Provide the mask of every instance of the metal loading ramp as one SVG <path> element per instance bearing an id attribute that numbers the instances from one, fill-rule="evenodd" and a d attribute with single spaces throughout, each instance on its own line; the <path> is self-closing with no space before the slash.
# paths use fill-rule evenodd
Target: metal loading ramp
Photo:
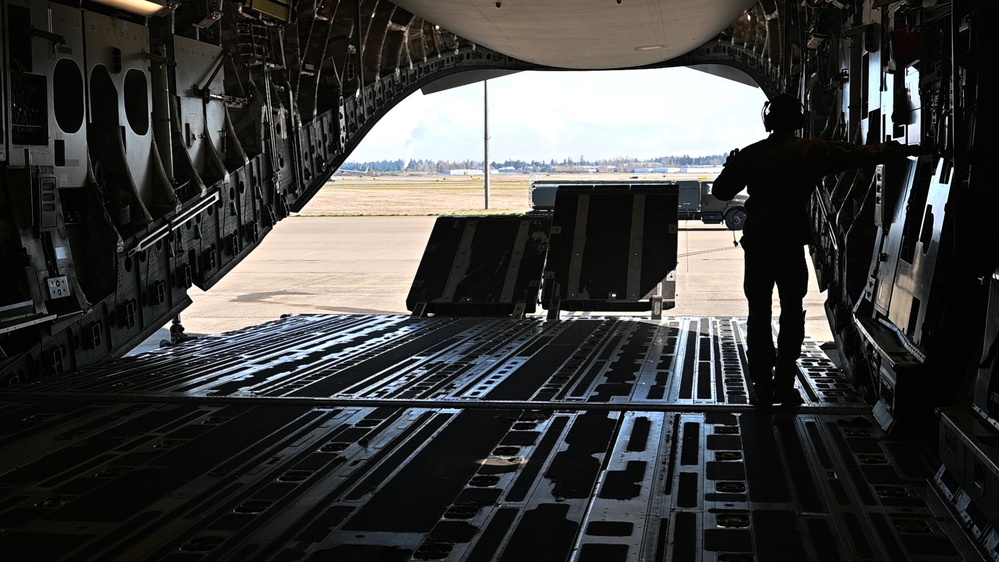
<path id="1" fill-rule="evenodd" d="M 296 316 L 8 389 L 0 395 L 0 552 L 33 553 L 33 559 L 128 560 L 789 560 L 981 560 L 933 489 L 935 435 L 922 440 L 884 435 L 864 403 L 814 341 L 807 341 L 797 383 L 807 402 L 795 410 L 758 411 L 747 405 L 743 318 L 666 318 L 661 321 L 571 316 L 562 320 L 339 315 Z"/>

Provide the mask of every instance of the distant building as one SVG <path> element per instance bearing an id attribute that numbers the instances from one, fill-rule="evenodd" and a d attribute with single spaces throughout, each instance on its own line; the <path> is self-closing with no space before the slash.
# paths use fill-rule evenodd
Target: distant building
<path id="1" fill-rule="evenodd" d="M 712 174 L 720 174 L 724 166 L 696 166 L 692 165 L 690 166 L 683 166 L 679 172 L 683 173 Z"/>
<path id="2" fill-rule="evenodd" d="M 469 176 L 484 175 L 484 169 L 454 169 L 447 171 L 447 175 L 454 176 Z M 491 168 L 489 173 L 498 173 L 495 169 Z"/>
<path id="3" fill-rule="evenodd" d="M 631 173 L 642 174 L 658 174 L 677 173 L 681 171 L 680 166 L 661 166 L 659 167 L 648 167 L 634 168 Z"/>

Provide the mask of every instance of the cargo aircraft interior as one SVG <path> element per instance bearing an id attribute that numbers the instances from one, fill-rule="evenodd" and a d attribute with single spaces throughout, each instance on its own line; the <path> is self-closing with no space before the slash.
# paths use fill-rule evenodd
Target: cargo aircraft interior
<path id="1" fill-rule="evenodd" d="M 994 560 L 999 558 L 999 193 L 982 160 L 994 157 L 984 139 L 997 123 L 995 45 L 988 37 L 999 3 L 979 0 L 0 0 L 0 556 L 6 560 L 582 560 L 816 560 Z M 209 290 L 327 182 L 379 119 L 408 95 L 523 71 L 690 68 L 798 97 L 808 114 L 802 136 L 869 144 L 889 141 L 933 147 L 924 156 L 825 177 L 812 195 L 810 251 L 839 361 L 808 339 L 795 377 L 804 405 L 762 410 L 747 401 L 745 317 L 671 317 L 677 248 L 676 191 L 634 185 L 561 187 L 554 211 L 513 216 L 439 217 L 407 301 L 412 315 L 298 315 L 125 358 L 125 354 L 190 306 L 189 289 Z"/>

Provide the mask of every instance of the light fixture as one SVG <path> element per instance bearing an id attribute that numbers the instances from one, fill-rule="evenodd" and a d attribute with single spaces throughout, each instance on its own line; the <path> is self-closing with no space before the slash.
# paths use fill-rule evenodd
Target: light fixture
<path id="1" fill-rule="evenodd" d="M 652 51 L 661 49 L 666 48 L 662 45 L 650 45 L 646 46 L 640 46 L 635 49 L 637 51 Z"/>
<path id="2" fill-rule="evenodd" d="M 130 12 L 141 16 L 148 17 L 154 16 L 173 8 L 175 3 L 160 0 L 93 0 L 99 3 Z"/>

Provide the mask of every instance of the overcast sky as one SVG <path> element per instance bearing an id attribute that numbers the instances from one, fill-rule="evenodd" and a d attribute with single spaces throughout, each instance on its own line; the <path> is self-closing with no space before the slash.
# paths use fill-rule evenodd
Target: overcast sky
<path id="1" fill-rule="evenodd" d="M 759 115 L 766 97 L 760 89 L 685 68 L 648 70 L 575 72 L 522 72 L 488 82 L 489 104 L 490 160 L 496 162 L 519 159 L 545 161 L 584 157 L 588 160 L 629 156 L 637 158 L 687 154 L 697 156 L 725 153 L 766 136 Z M 347 160 L 353 162 L 403 159 L 452 160 L 483 160 L 483 87 L 480 83 L 428 95 L 417 92 L 404 100 L 377 123 Z"/>

